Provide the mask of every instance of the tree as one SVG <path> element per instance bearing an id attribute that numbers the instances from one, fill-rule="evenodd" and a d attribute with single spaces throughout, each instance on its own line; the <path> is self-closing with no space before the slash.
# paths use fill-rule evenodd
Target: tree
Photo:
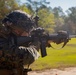
<path id="1" fill-rule="evenodd" d="M 68 13 L 67 19 L 65 21 L 67 24 L 69 28 L 70 26 L 70 28 L 69 32 L 72 33 L 72 34 L 76 34 L 76 7 L 72 7 L 67 10 L 68 11 L 67 15 Z M 70 31 L 71 29 L 71 32 Z"/>
<path id="2" fill-rule="evenodd" d="M 65 15 L 62 8 L 59 6 L 60 7 L 55 7 L 53 10 L 53 12 L 56 18 L 62 17 L 66 16 Z"/>
<path id="3" fill-rule="evenodd" d="M 53 29 L 55 25 L 55 23 L 54 19 L 55 21 L 54 14 L 49 11 L 49 10 L 45 8 L 40 10 L 39 11 L 38 13 L 40 17 L 38 18 L 40 18 L 39 22 L 39 26 L 41 26 L 45 28 L 47 28 L 45 29 L 50 31 L 48 32 L 53 32 L 54 30 Z"/>
<path id="4" fill-rule="evenodd" d="M 62 28 L 64 24 L 64 21 L 65 15 L 61 7 L 59 6 L 60 7 L 55 7 L 53 10 L 53 11 L 55 18 L 55 23 L 56 27 L 55 25 L 55 30 L 56 32 L 60 30 L 63 30 L 63 28 Z"/>
<path id="5" fill-rule="evenodd" d="M 19 6 L 17 1 L 19 0 L 0 0 L 0 24 L 1 26 L 1 22 L 5 15 L 11 11 L 12 10 L 19 9 Z"/>
<path id="6" fill-rule="evenodd" d="M 26 4 L 29 9 L 35 11 L 42 6 L 48 7 L 47 6 L 47 4 L 50 4 L 50 2 L 46 2 L 46 0 L 37 0 L 39 1 L 35 0 L 27 0 Z"/>
<path id="7" fill-rule="evenodd" d="M 51 14 L 51 11 L 49 9 L 51 8 L 46 5 L 50 4 L 50 2 L 46 2 L 46 0 L 27 0 L 26 5 L 33 13 L 35 17 L 37 14 L 39 16 L 39 20 L 38 25 L 47 29 L 51 31 L 52 30 L 53 32 L 53 28 L 55 24 L 54 20 L 54 16 L 52 12 Z"/>
<path id="8" fill-rule="evenodd" d="M 71 7 L 71 9 L 70 7 L 68 11 L 69 13 L 68 14 L 69 18 L 72 22 L 76 24 L 76 7 Z"/>

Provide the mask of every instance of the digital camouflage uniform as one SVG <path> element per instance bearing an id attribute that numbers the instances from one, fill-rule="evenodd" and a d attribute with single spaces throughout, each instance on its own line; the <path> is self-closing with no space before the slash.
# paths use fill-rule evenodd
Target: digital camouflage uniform
<path id="1" fill-rule="evenodd" d="M 0 36 L 1 38 L 5 38 L 4 43 L 5 41 L 4 47 L 2 44 L 3 47 L 0 47 L 0 60 L 1 58 L 0 62 L 0 68 L 4 67 L 2 68 L 4 68 L 7 67 L 5 68 L 9 67 L 7 68 L 15 67 L 13 68 L 18 67 L 21 65 L 23 66 L 25 65 L 29 66 L 31 64 L 37 59 L 38 59 L 39 55 L 40 56 L 38 52 L 39 46 L 40 43 L 36 41 L 34 41 L 34 42 L 30 44 L 26 47 L 26 45 L 22 46 L 17 46 L 16 40 L 15 39 L 12 35 L 12 33 L 15 37 L 19 35 L 16 35 L 16 34 L 12 32 L 12 28 L 16 28 L 15 27 L 23 29 L 23 31 L 25 31 L 29 33 L 30 33 L 33 28 L 35 27 L 35 23 L 34 22 L 31 18 L 31 16 L 26 13 L 19 10 L 14 10 L 16 11 L 13 11 L 7 15 L 6 16 L 3 20 L 2 23 L 3 27 L 0 31 Z M 1 66 L 2 65 L 6 65 L 5 67 Z M 5 40 L 7 41 L 6 43 Z"/>

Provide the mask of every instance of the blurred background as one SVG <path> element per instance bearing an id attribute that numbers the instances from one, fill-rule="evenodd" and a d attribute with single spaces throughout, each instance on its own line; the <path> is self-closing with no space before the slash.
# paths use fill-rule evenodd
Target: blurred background
<path id="1" fill-rule="evenodd" d="M 37 15 L 36 14 L 36 9 L 37 11 L 38 16 L 39 14 L 39 26 L 46 28 L 46 30 L 47 30 L 51 33 L 56 32 L 60 30 L 65 30 L 69 32 L 71 34 L 76 34 L 76 8 L 75 3 L 76 5 L 76 0 L 71 0 L 73 1 L 69 0 L 63 0 L 65 1 L 60 0 L 56 1 L 57 0 L 0 0 L 0 25 L 1 27 L 1 22 L 5 15 L 9 13 L 13 10 L 19 9 L 24 11 L 33 16 Z"/>

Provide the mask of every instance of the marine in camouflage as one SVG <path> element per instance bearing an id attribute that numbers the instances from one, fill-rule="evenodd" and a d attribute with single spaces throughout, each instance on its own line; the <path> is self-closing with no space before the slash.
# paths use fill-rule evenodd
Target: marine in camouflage
<path id="1" fill-rule="evenodd" d="M 34 26 L 35 28 L 35 24 L 33 20 L 32 18 L 31 20 L 31 16 L 24 12 L 19 10 L 14 10 L 16 11 L 13 11 L 7 15 L 6 16 L 3 20 L 2 22 L 3 26 L 2 30 L 0 32 L 0 37 L 7 38 L 5 39 L 9 42 L 6 42 L 6 45 L 5 43 L 3 48 L 1 48 L 0 55 L 0 59 L 3 61 L 0 61 L 0 67 L 3 67 L 1 65 L 3 64 L 4 66 L 3 62 L 9 62 L 7 63 L 9 63 L 8 66 L 7 65 L 6 63 L 5 64 L 6 66 L 4 68 L 10 66 L 13 67 L 11 66 L 15 67 L 19 67 L 19 65 L 23 65 L 21 66 L 27 65 L 29 68 L 29 65 L 33 63 L 36 59 L 38 59 L 40 55 L 39 55 L 38 51 L 39 47 L 38 49 L 40 43 L 36 41 L 33 42 L 35 43 L 30 44 L 27 48 L 26 45 L 22 46 L 17 46 L 15 42 L 16 42 L 15 38 L 13 36 L 16 36 L 17 36 L 17 35 L 13 33 L 13 30 L 14 28 L 18 28 L 23 30 L 23 33 L 25 31 L 29 33 L 32 29 L 33 31 Z M 12 36 L 11 36 L 12 34 L 14 35 Z M 10 37 L 8 38 L 9 35 Z M 8 40 L 9 39 L 11 40 Z M 3 53 L 5 54 L 2 54 Z"/>

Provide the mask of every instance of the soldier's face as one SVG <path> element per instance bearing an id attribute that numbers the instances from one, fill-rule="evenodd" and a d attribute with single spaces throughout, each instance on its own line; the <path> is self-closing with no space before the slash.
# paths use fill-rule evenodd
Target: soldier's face
<path id="1" fill-rule="evenodd" d="M 15 27 L 12 29 L 12 33 L 13 32 L 18 35 L 21 36 L 28 36 L 28 33 L 22 29 L 17 27 Z"/>

